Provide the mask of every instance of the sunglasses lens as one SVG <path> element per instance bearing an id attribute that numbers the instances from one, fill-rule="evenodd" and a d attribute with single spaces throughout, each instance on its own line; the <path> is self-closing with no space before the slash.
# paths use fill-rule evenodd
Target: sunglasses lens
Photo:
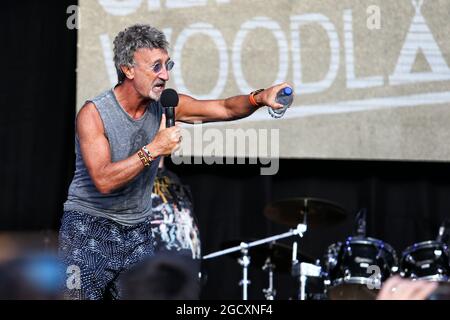
<path id="1" fill-rule="evenodd" d="M 159 73 L 161 71 L 162 67 L 163 66 L 159 63 L 158 63 L 154 65 L 153 70 L 155 73 Z"/>
<path id="2" fill-rule="evenodd" d="M 174 66 L 174 62 L 173 61 L 169 61 L 167 64 L 166 68 L 169 72 Z"/>

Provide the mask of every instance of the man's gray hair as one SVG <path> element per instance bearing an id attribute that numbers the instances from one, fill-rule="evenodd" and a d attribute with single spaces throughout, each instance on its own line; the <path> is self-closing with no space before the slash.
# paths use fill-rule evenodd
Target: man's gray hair
<path id="1" fill-rule="evenodd" d="M 135 24 L 125 29 L 118 34 L 114 40 L 114 61 L 118 77 L 119 83 L 123 82 L 126 76 L 121 69 L 121 66 L 132 66 L 134 62 L 134 52 L 141 48 L 156 49 L 162 49 L 167 50 L 168 46 L 169 45 L 163 32 L 149 25 L 143 24 Z"/>

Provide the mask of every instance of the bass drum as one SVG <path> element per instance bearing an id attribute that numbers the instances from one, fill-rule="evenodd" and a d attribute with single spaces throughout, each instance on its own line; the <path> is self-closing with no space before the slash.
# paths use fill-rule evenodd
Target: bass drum
<path id="1" fill-rule="evenodd" d="M 435 241 L 427 241 L 415 244 L 403 251 L 400 266 L 401 275 L 408 278 L 444 282 L 448 282 L 450 279 L 449 251 L 447 245 L 443 243 Z"/>
<path id="2" fill-rule="evenodd" d="M 343 243 L 339 242 L 330 246 L 324 258 L 324 275 L 326 286 L 327 297 L 332 300 L 370 300 L 375 298 L 383 282 L 394 273 L 398 270 L 396 251 L 388 244 L 378 239 L 362 237 L 350 237 Z"/>

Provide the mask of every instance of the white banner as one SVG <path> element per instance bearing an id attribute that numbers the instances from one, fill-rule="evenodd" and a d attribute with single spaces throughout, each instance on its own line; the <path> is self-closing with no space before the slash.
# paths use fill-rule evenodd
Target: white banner
<path id="1" fill-rule="evenodd" d="M 272 119 L 264 107 L 250 117 L 236 122 L 211 124 L 206 128 L 216 128 L 223 131 L 228 128 L 255 129 L 279 129 L 279 152 L 281 157 L 298 158 L 425 160 L 450 161 L 450 125 L 450 0 L 302 0 L 189 0 L 80 0 L 78 59 L 77 105 L 79 109 L 84 101 L 115 85 L 117 80 L 112 57 L 112 41 L 119 31 L 134 23 L 148 23 L 164 31 L 171 45 L 170 54 L 175 63 L 169 85 L 178 91 L 202 99 L 213 99 L 239 94 L 248 94 L 252 90 L 285 81 L 291 83 L 296 94 L 294 104 L 281 119 Z M 202 155 L 201 149 L 192 148 L 191 154 Z M 222 155 L 233 156 L 225 147 Z M 202 135 L 193 135 L 195 139 L 205 139 Z"/>

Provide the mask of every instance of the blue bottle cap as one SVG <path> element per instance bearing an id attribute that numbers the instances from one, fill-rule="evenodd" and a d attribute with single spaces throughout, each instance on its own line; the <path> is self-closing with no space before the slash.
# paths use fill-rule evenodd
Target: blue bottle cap
<path id="1" fill-rule="evenodd" d="M 293 92 L 292 88 L 288 87 L 286 87 L 283 89 L 284 95 L 290 96 L 292 93 Z"/>

